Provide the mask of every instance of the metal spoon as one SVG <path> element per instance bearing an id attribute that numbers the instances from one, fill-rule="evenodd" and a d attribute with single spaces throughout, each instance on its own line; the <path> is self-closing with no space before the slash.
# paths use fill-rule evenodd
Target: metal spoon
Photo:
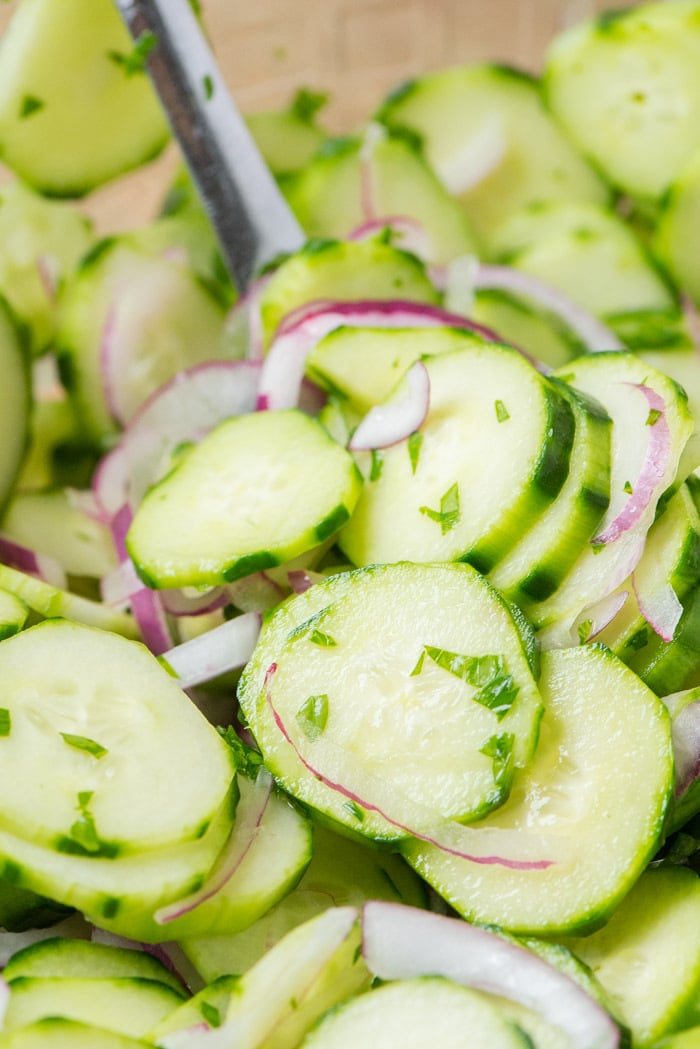
<path id="1" fill-rule="evenodd" d="M 227 267 L 240 292 L 244 292 L 256 270 L 279 254 L 300 249 L 306 237 L 280 192 L 230 94 L 188 0 L 114 0 L 135 42 L 145 39 L 143 34 L 151 34 L 156 41 L 146 60 L 147 71 L 156 88 L 218 238 Z"/>

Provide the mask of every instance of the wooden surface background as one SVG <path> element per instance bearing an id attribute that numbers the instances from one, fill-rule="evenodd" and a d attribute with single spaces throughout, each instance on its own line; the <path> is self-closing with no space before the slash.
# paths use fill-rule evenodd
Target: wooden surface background
<path id="1" fill-rule="evenodd" d="M 284 106 L 299 85 L 330 92 L 331 98 L 321 120 L 333 132 L 347 131 L 366 118 L 389 89 L 409 77 L 441 66 L 476 60 L 494 59 L 537 71 L 545 45 L 555 32 L 606 7 L 633 6 L 635 0 L 252 0 L 202 0 L 206 24 L 222 70 L 243 112 Z M 147 219 L 155 211 L 176 160 L 174 148 L 149 168 L 102 189 L 85 203 L 104 231 L 124 228 Z M 17 2 L 3 3 L 0 12 L 0 33 L 6 24 Z"/>

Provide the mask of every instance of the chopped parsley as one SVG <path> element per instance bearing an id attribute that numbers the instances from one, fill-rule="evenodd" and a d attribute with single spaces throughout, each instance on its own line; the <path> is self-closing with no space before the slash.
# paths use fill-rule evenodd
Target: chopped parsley
<path id="1" fill-rule="evenodd" d="M 203 1000 L 200 1005 L 200 1011 L 203 1018 L 209 1026 L 211 1028 L 217 1028 L 221 1026 L 221 1015 L 219 1009 L 210 1003 Z"/>
<path id="2" fill-rule="evenodd" d="M 329 635 L 324 633 L 317 629 L 315 629 L 309 634 L 308 641 L 321 647 L 336 647 L 337 643 L 334 638 Z"/>
<path id="3" fill-rule="evenodd" d="M 237 732 L 233 725 L 225 727 L 217 726 L 217 731 L 232 752 L 236 768 L 239 772 L 251 779 L 255 779 L 263 759 L 259 753 L 246 745 Z"/>
<path id="4" fill-rule="evenodd" d="M 577 631 L 580 644 L 584 644 L 588 641 L 593 626 L 593 622 L 590 618 L 580 623 Z"/>
<path id="5" fill-rule="evenodd" d="M 407 442 L 409 457 L 411 465 L 412 474 L 415 474 L 418 466 L 423 439 L 423 434 L 417 431 L 409 435 Z"/>
<path id="6" fill-rule="evenodd" d="M 421 652 L 419 657 L 415 665 L 410 674 L 410 676 L 418 676 L 421 672 L 423 666 L 426 653 L 425 647 Z"/>
<path id="7" fill-rule="evenodd" d="M 508 670 L 505 657 L 500 655 L 466 656 L 430 646 L 425 646 L 425 652 L 437 665 L 479 690 L 472 698 L 477 702 L 491 710 L 500 720 L 508 714 L 519 690 Z"/>
<path id="8" fill-rule="evenodd" d="M 11 714 L 9 709 L 5 708 L 0 708 L 0 737 L 6 737 L 10 735 L 11 729 Z"/>
<path id="9" fill-rule="evenodd" d="M 306 88 L 300 88 L 296 93 L 291 104 L 291 113 L 305 123 L 310 123 L 316 114 L 327 102 L 329 97 L 327 93 L 313 91 Z"/>
<path id="10" fill-rule="evenodd" d="M 437 511 L 427 506 L 419 507 L 420 512 L 440 525 L 443 536 L 456 526 L 461 518 L 458 484 L 456 483 L 445 492 L 440 501 L 440 510 Z"/>
<path id="11" fill-rule="evenodd" d="M 202 83 L 205 99 L 208 101 L 212 99 L 214 95 L 214 82 L 212 76 L 206 73 L 202 79 Z"/>
<path id="12" fill-rule="evenodd" d="M 107 749 L 99 743 L 85 736 L 62 732 L 60 734 L 65 742 L 70 746 L 83 751 L 98 759 L 103 757 L 108 753 Z"/>
<path id="13" fill-rule="evenodd" d="M 510 778 L 513 761 L 513 751 L 514 737 L 512 733 L 502 733 L 491 736 L 480 750 L 482 754 L 492 759 L 494 780 L 497 787 L 503 787 Z"/>
<path id="14" fill-rule="evenodd" d="M 371 464 L 369 476 L 370 483 L 371 482 L 377 481 L 381 475 L 384 463 L 384 457 L 381 451 L 374 449 L 371 452 Z"/>
<path id="15" fill-rule="evenodd" d="M 316 631 L 318 626 L 327 616 L 330 610 L 329 606 L 315 613 L 296 627 L 291 630 L 287 637 L 287 641 L 296 641 L 307 637 Z"/>
<path id="16" fill-rule="evenodd" d="M 646 426 L 654 426 L 659 419 L 663 414 L 662 410 L 653 408 L 649 412 L 646 421 Z"/>
<path id="17" fill-rule="evenodd" d="M 623 487 L 623 491 L 628 494 L 631 495 L 633 494 L 633 487 L 629 481 L 626 481 Z"/>
<path id="18" fill-rule="evenodd" d="M 93 791 L 80 791 L 77 796 L 78 802 L 77 806 L 80 816 L 71 826 L 69 834 L 73 842 L 86 852 L 91 853 L 99 853 L 103 847 L 98 835 L 93 817 L 89 810 L 89 804 L 93 796 Z"/>
<path id="19" fill-rule="evenodd" d="M 327 723 L 329 707 L 327 694 L 311 695 L 306 699 L 295 715 L 296 720 L 307 739 L 313 742 L 319 738 L 323 732 Z"/>
<path id="20" fill-rule="evenodd" d="M 38 97 L 30 95 L 25 95 L 22 99 L 19 113 L 20 119 L 28 118 L 41 110 L 45 107 L 45 103 Z"/>
<path id="21" fill-rule="evenodd" d="M 343 807 L 360 822 L 364 822 L 364 812 L 360 806 L 354 801 L 348 801 L 344 803 Z"/>
<path id="22" fill-rule="evenodd" d="M 156 36 L 151 30 L 144 30 L 137 39 L 132 50 L 127 54 L 116 51 L 108 51 L 108 57 L 116 64 L 121 66 L 126 76 L 130 76 L 144 71 L 148 57 L 159 42 Z"/>
<path id="23" fill-rule="evenodd" d="M 503 401 L 497 399 L 494 404 L 497 421 L 500 423 L 504 422 L 510 419 L 510 415 Z"/>

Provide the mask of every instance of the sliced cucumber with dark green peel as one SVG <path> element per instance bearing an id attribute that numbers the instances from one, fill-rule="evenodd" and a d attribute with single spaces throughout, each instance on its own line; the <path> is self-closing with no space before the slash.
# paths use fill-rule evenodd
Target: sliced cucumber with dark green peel
<path id="1" fill-rule="evenodd" d="M 47 349 L 53 337 L 56 326 L 58 299 L 62 286 L 92 244 L 94 237 L 89 219 L 76 208 L 66 203 L 47 200 L 17 181 L 3 187 L 0 196 L 0 288 L 17 316 L 28 329 L 31 352 L 36 355 Z"/>
<path id="2" fill-rule="evenodd" d="M 28 629 L 0 644 L 0 705 L 3 711 L 0 772 L 0 825 L 6 832 L 29 838 L 34 844 L 87 858 L 145 852 L 184 844 L 202 837 L 229 794 L 233 771 L 232 753 L 146 648 L 103 631 L 56 619 Z M 157 730 L 158 746 L 154 746 L 153 735 Z"/>
<path id="3" fill-rule="evenodd" d="M 652 627 L 642 615 L 635 591 L 643 595 L 657 593 L 670 587 L 680 600 L 700 582 L 700 517 L 687 484 L 683 484 L 669 499 L 660 516 L 650 528 L 642 557 L 634 571 L 634 583 L 629 579 L 620 587 L 628 592 L 625 604 L 607 627 L 597 636 L 597 640 L 607 644 L 626 664 L 634 660 L 634 653 L 647 647 L 655 635 Z"/>
<path id="4" fill-rule="evenodd" d="M 22 491 L 52 488 L 69 481 L 59 479 L 59 474 L 67 465 L 73 479 L 77 476 L 76 469 L 80 469 L 85 463 L 85 451 L 91 457 L 88 477 L 83 482 L 74 483 L 74 487 L 84 487 L 89 482 L 96 458 L 94 451 L 85 448 L 79 433 L 79 428 L 72 403 L 66 397 L 59 400 L 45 401 L 34 400 L 29 425 L 29 446 L 23 459 L 16 484 L 17 490 Z M 66 464 L 66 452 L 70 453 L 70 460 Z"/>
<path id="5" fill-rule="evenodd" d="M 697 149 L 697 123 L 700 116 L 700 28 L 696 3 L 652 3 L 610 14 L 602 14 L 559 35 L 551 45 L 547 56 L 544 86 L 548 104 L 572 141 L 602 170 L 614 185 L 636 197 L 657 201 L 674 181 Z"/>
<path id="6" fill-rule="evenodd" d="M 0 878 L 0 928 L 9 932 L 22 932 L 29 929 L 41 929 L 51 926 L 65 918 L 71 913 L 69 909 L 45 897 L 17 887 Z"/>
<path id="7" fill-rule="evenodd" d="M 467 560 L 484 573 L 490 571 L 555 499 L 567 477 L 575 427 L 571 404 L 520 353 L 505 346 L 483 343 L 427 359 L 424 363 L 430 379 L 430 405 L 418 435 L 381 450 L 381 473 L 366 484 L 352 518 L 342 530 L 339 541 L 344 554 L 356 565 L 399 560 L 434 561 Z"/>
<path id="8" fill-rule="evenodd" d="M 446 263 L 461 255 L 475 253 L 475 239 L 466 215 L 425 161 L 417 144 L 403 136 L 392 134 L 378 125 L 370 125 L 364 138 L 330 140 L 306 167 L 285 185 L 285 195 L 308 235 L 316 237 L 343 237 L 365 223 L 398 216 L 419 223 L 427 257 L 432 263 Z"/>
<path id="9" fill-rule="evenodd" d="M 64 488 L 37 492 L 20 492 L 14 496 L 0 522 L 0 531 L 11 540 L 53 558 L 71 575 L 101 577 L 117 566 L 117 559 L 110 531 L 104 524 L 84 514 L 72 504 L 69 494 Z"/>
<path id="10" fill-rule="evenodd" d="M 133 640 L 139 639 L 139 630 L 131 614 L 119 609 L 113 608 L 103 602 L 92 600 L 66 590 L 62 590 L 31 575 L 0 564 L 0 587 L 21 600 L 35 613 L 46 619 L 62 618 L 116 633 Z"/>
<path id="11" fill-rule="evenodd" d="M 522 1030 L 501 1012 L 498 1005 L 486 995 L 440 977 L 431 976 L 389 983 L 350 1001 L 328 1015 L 302 1042 L 302 1049 L 350 1049 L 358 1045 L 372 1045 L 374 1049 L 391 1049 L 399 1045 L 408 1049 L 419 1049 L 427 1044 L 435 1044 L 447 1049 L 461 1049 L 466 1045 L 465 1036 L 467 1031 L 470 1049 L 525 1049 L 533 1044 Z"/>
<path id="12" fill-rule="evenodd" d="M 238 980 L 238 976 L 224 975 L 213 981 L 180 1006 L 147 1032 L 149 1042 L 157 1045 L 169 1034 L 197 1027 L 203 1023 L 209 1024 L 213 1028 L 221 1025 L 232 996 L 235 992 Z"/>
<path id="13" fill-rule="evenodd" d="M 592 167 L 574 150 L 544 108 L 537 82 L 526 74 L 498 65 L 473 65 L 428 74 L 398 90 L 384 102 L 378 117 L 391 128 L 407 128 L 420 136 L 428 159 L 446 186 L 462 203 L 480 240 L 490 249 L 499 226 L 509 215 L 536 201 L 581 200 L 605 205 L 609 199 L 609 191 Z"/>
<path id="14" fill-rule="evenodd" d="M 629 573 L 634 553 L 653 522 L 659 497 L 675 483 L 679 462 L 693 428 L 685 394 L 676 383 L 630 352 L 589 353 L 558 370 L 558 376 L 577 390 L 599 401 L 612 419 L 610 503 L 597 534 L 601 535 L 628 509 L 654 437 L 653 426 L 659 422 L 667 429 L 668 446 L 659 461 L 658 480 L 633 518 L 634 526 L 621 530 L 614 540 L 605 543 L 589 542 L 553 596 L 527 609 L 536 627 L 548 629 L 541 636 L 544 643 L 565 646 L 576 642 L 569 633 L 578 615 L 617 587 Z M 652 408 L 649 397 L 658 405 L 659 416 Z"/>
<path id="15" fill-rule="evenodd" d="M 656 1049 L 700 1049 L 700 1026 L 695 1026 L 686 1030 L 668 1036 L 657 1043 Z"/>
<path id="16" fill-rule="evenodd" d="M 291 175 L 307 166 L 326 139 L 326 133 L 317 123 L 316 116 L 327 100 L 327 96 L 301 88 L 295 95 L 290 105 L 284 109 L 250 113 L 246 115 L 246 123 L 271 172 L 278 178 Z"/>
<path id="17" fill-rule="evenodd" d="M 344 412 L 350 406 L 353 411 L 363 414 L 388 396 L 411 365 L 418 359 L 474 345 L 482 345 L 484 340 L 481 336 L 467 329 L 449 328 L 370 328 L 349 326 L 336 328 L 316 344 L 308 356 L 306 366 L 308 377 L 342 401 Z"/>
<path id="18" fill-rule="evenodd" d="M 99 445 L 111 440 L 148 395 L 182 369 L 223 355 L 222 344 L 225 307 L 188 266 L 133 246 L 128 237 L 102 241 L 85 260 L 63 294 L 57 338 L 62 374 L 83 427 L 84 439 Z"/>
<path id="19" fill-rule="evenodd" d="M 405 563 L 371 567 L 345 576 L 346 593 L 333 600 L 338 584 L 329 587 L 331 604 L 291 630 L 260 689 L 244 686 L 239 693 L 240 704 L 267 764 L 284 789 L 338 823 L 371 838 L 400 838 L 411 832 L 405 822 L 412 819 L 427 832 L 442 822 L 470 819 L 502 803 L 519 768 L 528 763 L 536 746 L 541 705 L 517 628 L 500 597 L 476 571 L 464 565 L 419 565 Z"/>
<path id="20" fill-rule="evenodd" d="M 0 1035 L 0 1049 L 149 1049 L 150 1043 L 139 1040 L 87 1024 L 58 1017 L 51 1017 L 26 1026 L 14 1032 Z"/>
<path id="21" fill-rule="evenodd" d="M 549 200 L 534 202 L 509 216 L 499 228 L 494 241 L 494 252 L 497 259 L 506 263 L 542 242 L 569 238 L 582 241 L 593 239 L 612 239 L 623 245 L 640 247 L 639 243 L 624 220 L 614 210 L 592 202 L 577 200 Z"/>
<path id="22" fill-rule="evenodd" d="M 157 957 L 143 950 L 108 945 L 87 940 L 53 937 L 28 946 L 14 953 L 3 970 L 3 978 L 8 982 L 21 978 L 119 978 L 126 977 L 165 984 L 184 998 L 183 984 Z"/>
<path id="23" fill-rule="evenodd" d="M 321 826 L 315 826 L 313 856 L 307 869 L 296 887 L 250 927 L 233 936 L 216 935 L 184 939 L 181 945 L 187 957 L 205 980 L 209 982 L 225 974 L 245 972 L 254 964 L 276 943 L 292 929 L 332 906 L 359 906 L 371 899 L 380 899 L 422 907 L 427 904 L 425 886 L 400 856 L 382 850 L 374 849 L 333 833 Z"/>
<path id="24" fill-rule="evenodd" d="M 655 250 L 676 281 L 696 302 L 700 302 L 700 281 L 694 261 L 696 255 L 695 248 L 700 230 L 700 152 L 680 171 L 679 176 L 663 199 L 653 243 Z"/>
<path id="25" fill-rule="evenodd" d="M 167 985 L 154 980 L 130 977 L 19 977 L 12 981 L 7 1009 L 4 1016 L 3 1031 L 9 1033 L 46 1017 L 61 1016 L 136 1038 L 142 1037 L 154 1026 L 180 1006 L 183 996 Z"/>
<path id="26" fill-rule="evenodd" d="M 453 856 L 433 846 L 408 839 L 400 850 L 417 871 L 465 918 L 484 923 L 495 923 L 513 931 L 548 935 L 570 931 L 586 932 L 601 925 L 632 886 L 658 845 L 673 782 L 673 760 L 668 716 L 662 704 L 646 686 L 604 646 L 595 644 L 542 654 L 542 675 L 539 682 L 545 708 L 538 747 L 530 766 L 518 777 L 508 801 L 474 828 L 499 828 L 522 832 L 545 831 L 553 841 L 560 841 L 565 854 L 539 869 L 519 870 L 496 864 L 489 867 Z M 544 845 L 541 860 L 548 859 Z"/>
<path id="27" fill-rule="evenodd" d="M 695 585 L 681 600 L 683 610 L 671 641 L 665 641 L 650 629 L 643 634 L 639 634 L 626 654 L 626 662 L 658 695 L 663 696 L 700 684 L 700 586 Z"/>
<path id="28" fill-rule="evenodd" d="M 663 372 L 680 385 L 687 394 L 689 407 L 694 419 L 700 419 L 700 356 L 696 347 L 692 345 L 685 348 L 673 349 L 662 349 L 657 351 L 641 349 L 636 351 L 639 358 L 658 370 Z M 695 460 L 692 465 L 694 469 L 700 463 L 700 456 L 695 448 Z M 695 440 L 688 443 L 694 444 Z"/>
<path id="29" fill-rule="evenodd" d="M 437 305 L 441 298 L 428 276 L 424 265 L 413 255 L 389 244 L 381 236 L 370 240 L 341 242 L 330 240 L 312 240 L 299 252 L 284 260 L 264 288 L 260 298 L 260 308 L 264 345 L 268 346 L 281 321 L 296 308 L 317 300 L 353 301 L 370 299 L 379 300 L 401 299 Z"/>
<path id="30" fill-rule="evenodd" d="M 30 612 L 28 605 L 15 594 L 8 590 L 0 589 L 0 639 L 4 639 L 17 633 L 24 627 Z"/>
<path id="31" fill-rule="evenodd" d="M 469 312 L 471 319 L 497 333 L 504 342 L 523 350 L 533 358 L 555 369 L 583 351 L 583 347 L 573 332 L 564 325 L 560 318 L 508 292 L 494 289 L 479 291 L 475 294 L 473 306 Z"/>
<path id="32" fill-rule="evenodd" d="M 136 49 L 114 6 L 107 0 L 68 0 L 59 9 L 49 0 L 23 0 L 4 35 L 0 69 L 0 151 L 6 163 L 37 189 L 52 196 L 79 196 L 119 174 L 144 163 L 160 152 L 169 137 L 168 125 L 145 73 L 145 59 L 155 41 L 145 34 Z"/>
<path id="33" fill-rule="evenodd" d="M 609 503 L 611 420 L 597 403 L 574 392 L 566 393 L 565 384 L 557 382 L 557 388 L 569 397 L 575 420 L 575 433 L 568 476 L 557 498 L 490 574 L 490 579 L 497 587 L 525 610 L 534 601 L 542 600 L 553 593 L 579 555 L 581 548 L 593 535 Z"/>
<path id="34" fill-rule="evenodd" d="M 632 1031 L 633 1045 L 641 1047 L 656 1045 L 659 1038 L 675 1030 L 698 1023 L 698 998 L 700 993 L 700 881 L 696 873 L 686 867 L 666 867 L 645 871 L 603 928 L 590 936 L 568 940 L 568 945 L 591 969 L 609 996 L 618 1015 Z"/>
<path id="35" fill-rule="evenodd" d="M 317 421 L 294 409 L 282 412 L 260 412 L 240 416 L 223 423 L 183 456 L 177 467 L 150 491 L 136 512 L 126 544 L 141 577 L 153 587 L 203 586 L 231 582 L 257 571 L 286 562 L 332 537 L 351 515 L 361 488 L 361 477 L 350 454 L 330 437 Z"/>
<path id="36" fill-rule="evenodd" d="M 0 443 L 4 451 L 0 465 L 0 510 L 4 508 L 16 484 L 29 441 L 31 392 L 30 375 L 26 345 L 17 323 L 4 299 L 0 295 L 0 373 L 3 377 L 3 382 L 0 418 Z"/>

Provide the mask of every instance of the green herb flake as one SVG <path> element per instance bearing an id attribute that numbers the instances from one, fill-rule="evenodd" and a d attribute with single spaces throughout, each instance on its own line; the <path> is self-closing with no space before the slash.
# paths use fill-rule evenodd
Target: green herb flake
<path id="1" fill-rule="evenodd" d="M 437 511 L 427 506 L 420 507 L 418 511 L 440 525 L 443 536 L 456 526 L 461 518 L 458 484 L 456 483 L 445 492 L 440 501 L 440 510 Z"/>
<path id="2" fill-rule="evenodd" d="M 502 787 L 510 778 L 513 761 L 513 753 L 514 737 L 512 733 L 502 733 L 491 736 L 480 750 L 482 754 L 492 759 L 494 780 L 497 787 Z"/>
<path id="3" fill-rule="evenodd" d="M 9 709 L 5 708 L 0 708 L 0 737 L 6 737 L 10 735 L 11 729 L 11 714 Z"/>
<path id="4" fill-rule="evenodd" d="M 93 791 L 82 791 L 77 794 L 78 803 L 77 807 L 81 817 L 72 824 L 69 834 L 73 842 L 86 852 L 91 853 L 97 853 L 101 851 L 102 845 L 95 826 L 94 819 L 88 808 L 90 802 L 93 796 Z"/>
<path id="5" fill-rule="evenodd" d="M 585 644 L 589 639 L 593 623 L 591 619 L 587 619 L 579 625 L 577 632 L 580 644 Z"/>
<path id="6" fill-rule="evenodd" d="M 25 119 L 37 113 L 45 107 L 45 103 L 38 97 L 30 95 L 24 95 L 21 101 L 19 115 L 20 119 Z"/>
<path id="7" fill-rule="evenodd" d="M 287 640 L 291 642 L 306 638 L 315 631 L 325 617 L 326 618 L 330 611 L 330 606 L 327 606 L 305 620 L 296 627 L 291 630 L 287 636 Z"/>
<path id="8" fill-rule="evenodd" d="M 423 666 L 425 658 L 426 652 L 423 648 L 416 663 L 409 676 L 417 676 L 421 673 Z"/>
<path id="9" fill-rule="evenodd" d="M 408 451 L 412 474 L 415 475 L 418 466 L 423 439 L 423 434 L 417 431 L 409 435 L 407 442 Z"/>
<path id="10" fill-rule="evenodd" d="M 623 491 L 627 494 L 632 495 L 633 493 L 633 487 L 629 481 L 626 481 L 623 487 Z"/>
<path id="11" fill-rule="evenodd" d="M 347 810 L 352 815 L 360 822 L 364 822 L 364 812 L 356 802 L 352 801 L 348 801 L 343 804 L 343 808 Z"/>
<path id="12" fill-rule="evenodd" d="M 200 1011 L 203 1018 L 209 1026 L 211 1028 L 217 1028 L 221 1026 L 221 1015 L 219 1009 L 210 1003 L 203 1000 L 200 1005 Z"/>
<path id="13" fill-rule="evenodd" d="M 213 98 L 215 88 L 213 79 L 210 74 L 205 74 L 202 79 L 202 83 L 205 99 L 208 101 Z"/>
<path id="14" fill-rule="evenodd" d="M 497 399 L 494 404 L 496 417 L 498 422 L 502 423 L 510 419 L 510 415 L 503 401 Z"/>
<path id="15" fill-rule="evenodd" d="M 314 629 L 308 636 L 308 641 L 321 647 L 336 647 L 337 643 L 333 637 L 318 630 Z"/>
<path id="16" fill-rule="evenodd" d="M 144 30 L 137 39 L 132 50 L 127 54 L 116 51 L 107 52 L 109 59 L 122 68 L 126 76 L 130 76 L 144 72 L 148 57 L 159 42 L 156 36 L 151 30 Z"/>
<path id="17" fill-rule="evenodd" d="M 65 742 L 70 746 L 76 749 L 81 750 L 91 755 L 97 759 L 101 758 L 107 754 L 108 750 L 99 743 L 87 737 L 82 736 L 69 733 L 61 732 L 60 734 Z"/>
<path id="18" fill-rule="evenodd" d="M 327 724 L 329 706 L 327 694 L 311 695 L 306 699 L 295 715 L 298 724 L 306 737 L 312 742 L 320 738 Z"/>
<path id="19" fill-rule="evenodd" d="M 251 779 L 255 779 L 263 761 L 262 755 L 245 744 L 238 734 L 234 726 L 230 725 L 226 727 L 217 726 L 217 731 L 232 752 L 236 770 Z"/>
<path id="20" fill-rule="evenodd" d="M 595 555 L 599 554 L 605 547 L 606 545 L 605 543 L 597 542 L 592 542 L 591 547 L 592 553 Z"/>
<path id="21" fill-rule="evenodd" d="M 384 461 L 384 457 L 381 451 L 374 449 L 371 452 L 371 464 L 369 476 L 369 481 L 372 482 L 379 480 L 383 469 Z"/>
<path id="22" fill-rule="evenodd" d="M 653 408 L 649 412 L 646 421 L 646 426 L 654 426 L 662 415 L 663 414 L 662 410 Z"/>
<path id="23" fill-rule="evenodd" d="M 491 710 L 499 721 L 508 714 L 518 693 L 519 689 L 508 670 L 505 657 L 498 655 L 466 656 L 425 645 L 425 652 L 437 665 L 479 690 L 472 698 L 477 702 Z"/>
<path id="24" fill-rule="evenodd" d="M 316 114 L 321 110 L 328 100 L 329 96 L 327 93 L 314 91 L 307 88 L 301 87 L 296 93 L 291 104 L 291 113 L 304 123 L 311 123 Z"/>

